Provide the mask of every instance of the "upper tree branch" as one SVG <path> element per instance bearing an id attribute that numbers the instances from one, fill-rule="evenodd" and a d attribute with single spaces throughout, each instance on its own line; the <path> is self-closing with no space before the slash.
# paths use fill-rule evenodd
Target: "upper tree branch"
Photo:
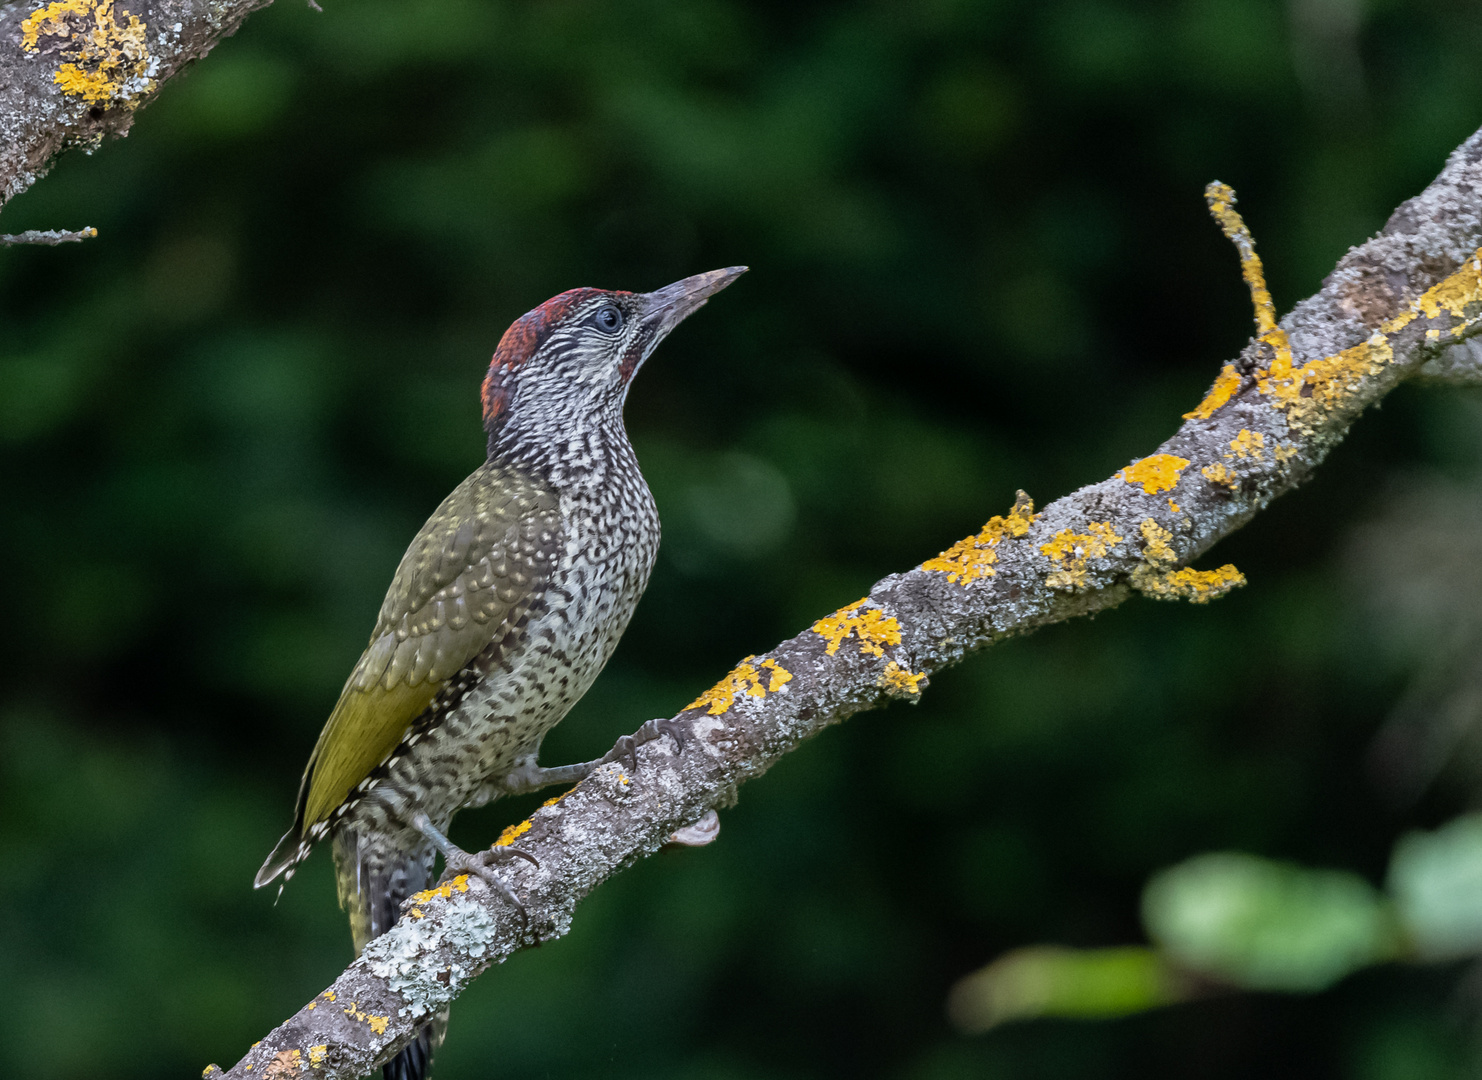
<path id="1" fill-rule="evenodd" d="M 68 146 L 98 147 L 105 136 L 126 135 L 137 109 L 154 97 L 160 85 L 190 62 L 204 56 L 222 37 L 232 35 L 246 16 L 272 0 L 58 0 L 48 3 L 25 0 L 0 9 L 0 207 L 44 175 L 54 158 Z"/>
<path id="2" fill-rule="evenodd" d="M 513 862 L 505 873 L 528 908 L 528 926 L 477 880 L 463 878 L 412 899 L 403 918 L 315 1000 L 256 1045 L 227 1075 L 242 1080 L 307 1072 L 334 1078 L 363 1075 L 408 1041 L 417 1026 L 460 993 L 476 975 L 515 950 L 565 934 L 578 901 L 610 875 L 656 850 L 673 830 L 735 800 L 736 788 L 817 731 L 889 699 L 919 696 L 929 676 L 995 640 L 1119 604 L 1135 589 L 1156 597 L 1207 600 L 1242 580 L 1233 567 L 1198 572 L 1183 567 L 1307 476 L 1336 445 L 1361 410 L 1427 363 L 1469 352 L 1452 347 L 1482 324 L 1482 135 L 1480 131 L 1454 152 L 1436 182 L 1396 211 L 1380 235 L 1347 253 L 1317 293 L 1276 324 L 1253 248 L 1225 187 L 1211 184 L 1210 205 L 1237 246 L 1257 304 L 1259 337 L 1221 371 L 1207 397 L 1157 451 L 1100 482 L 1053 502 L 1038 515 L 1023 495 L 1011 513 L 913 570 L 880 580 L 865 599 L 841 609 L 759 658 L 749 658 L 679 715 L 692 722 L 693 736 L 678 755 L 667 739 L 642 747 L 632 774 L 611 764 L 503 836 L 539 858 L 539 868 Z"/>

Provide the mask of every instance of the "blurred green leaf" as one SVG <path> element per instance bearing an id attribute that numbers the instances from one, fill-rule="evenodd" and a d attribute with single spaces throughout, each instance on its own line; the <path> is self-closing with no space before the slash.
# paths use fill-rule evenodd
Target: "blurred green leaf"
<path id="1" fill-rule="evenodd" d="M 1237 853 L 1214 853 L 1196 857 L 1160 873 L 1149 882 L 1143 897 L 1143 915 L 1148 933 L 1177 964 L 1248 989 L 1311 991 L 1324 989 L 1358 968 L 1394 956 L 1397 944 L 1392 918 L 1378 892 L 1353 873 L 1314 870 Z"/>
<path id="2" fill-rule="evenodd" d="M 1391 861 L 1387 886 L 1394 899 L 1399 920 L 1417 953 L 1425 959 L 1446 959 L 1482 952 L 1482 815 L 1465 815 L 1432 832 L 1411 832 L 1400 839 Z"/>
<path id="3" fill-rule="evenodd" d="M 1043 946 L 1012 951 L 953 986 L 947 1008 L 956 1026 L 967 1032 L 980 1032 L 1008 1021 L 1048 1017 L 1098 1019 L 1123 1016 L 1170 1004 L 1185 997 L 1178 974 L 1153 950 L 1134 947 L 1082 950 Z"/>

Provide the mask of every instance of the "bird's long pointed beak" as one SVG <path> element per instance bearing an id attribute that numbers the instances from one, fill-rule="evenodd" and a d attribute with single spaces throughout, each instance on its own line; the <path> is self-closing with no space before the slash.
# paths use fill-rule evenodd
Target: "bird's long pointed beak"
<path id="1" fill-rule="evenodd" d="M 706 303 L 709 298 L 729 285 L 749 268 L 744 266 L 735 266 L 694 275 L 647 294 L 648 303 L 645 308 L 645 321 L 653 320 L 659 340 L 687 317 Z"/>

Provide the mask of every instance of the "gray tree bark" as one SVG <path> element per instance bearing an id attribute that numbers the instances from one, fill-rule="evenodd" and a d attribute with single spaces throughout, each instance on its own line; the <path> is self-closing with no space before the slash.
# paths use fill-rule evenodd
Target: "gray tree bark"
<path id="1" fill-rule="evenodd" d="M 1482 327 L 1482 136 L 1481 130 L 1455 151 L 1434 183 L 1397 209 L 1380 234 L 1346 254 L 1316 293 L 1277 324 L 1248 232 L 1233 211 L 1233 193 L 1219 184 L 1206 191 L 1212 210 L 1236 244 L 1257 309 L 1258 336 L 1220 372 L 1206 398 L 1157 451 L 1037 512 L 1022 491 L 1013 509 L 935 558 L 878 582 L 866 597 L 837 611 L 760 657 L 749 657 L 678 715 L 693 732 L 681 752 L 666 738 L 639 748 L 635 769 L 610 764 L 500 837 L 539 858 L 539 866 L 511 862 L 505 878 L 526 904 L 528 923 L 477 880 L 460 877 L 411 899 L 398 923 L 312 1001 L 250 1050 L 225 1076 L 245 1080 L 305 1074 L 339 1079 L 367 1074 L 405 1044 L 417 1028 L 484 971 L 517 950 L 564 935 L 579 901 L 614 873 L 657 850 L 674 831 L 736 801 L 738 787 L 814 734 L 859 712 L 896 699 L 917 700 L 932 676 L 983 646 L 1058 621 L 1111 608 L 1136 591 L 1155 598 L 1207 601 L 1244 581 L 1233 567 L 1196 571 L 1187 565 L 1309 475 L 1338 443 L 1361 411 L 1409 376 L 1421 374 L 1452 382 L 1479 382 L 1482 353 L 1468 338 Z"/>
<path id="2" fill-rule="evenodd" d="M 221 38 L 233 34 L 246 16 L 272 0 L 57 0 L 48 4 L 26 0 L 0 8 L 0 207 L 41 178 L 61 151 L 76 145 L 91 153 L 109 136 L 126 136 L 138 109 L 150 101 L 164 82 L 210 51 Z M 44 243 L 83 238 L 79 233 L 17 234 L 8 241 Z"/>

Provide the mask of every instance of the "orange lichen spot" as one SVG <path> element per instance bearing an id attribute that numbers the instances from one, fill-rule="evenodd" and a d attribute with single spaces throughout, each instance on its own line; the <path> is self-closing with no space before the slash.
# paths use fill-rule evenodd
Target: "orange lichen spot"
<path id="1" fill-rule="evenodd" d="M 1040 546 L 1040 551 L 1060 567 L 1047 576 L 1046 585 L 1053 589 L 1072 589 L 1089 585 L 1087 560 L 1105 557 L 1111 547 L 1122 540 L 1110 523 L 1090 522 L 1085 533 L 1078 533 L 1071 529 L 1061 530 L 1048 542 Z"/>
<path id="2" fill-rule="evenodd" d="M 884 655 L 884 646 L 898 645 L 902 639 L 898 621 L 877 608 L 861 608 L 870 599 L 866 597 L 816 622 L 811 629 L 827 640 L 826 654 L 831 656 L 836 654 L 844 640 L 852 636 L 857 638 L 861 653 L 879 657 Z"/>
<path id="3" fill-rule="evenodd" d="M 376 1035 L 383 1035 L 389 1023 L 389 1016 L 375 1016 L 357 1008 L 357 1003 L 353 1002 L 343 1011 L 354 1019 L 366 1023 Z"/>
<path id="4" fill-rule="evenodd" d="M 1145 458 L 1119 471 L 1117 475 L 1130 484 L 1141 485 L 1145 493 L 1153 494 L 1174 489 L 1177 485 L 1181 471 L 1190 464 L 1188 459 L 1169 454 L 1157 454 Z"/>
<path id="5" fill-rule="evenodd" d="M 1023 491 L 1019 491 L 1013 508 L 1007 516 L 993 516 L 979 533 L 960 541 L 936 557 L 921 564 L 921 569 L 948 573 L 949 582 L 966 585 L 980 577 L 987 577 L 995 575 L 993 565 L 997 560 L 996 549 L 1004 540 L 1023 537 L 1036 517 L 1033 511 L 1033 501 Z"/>
<path id="6" fill-rule="evenodd" d="M 1233 365 L 1226 364 L 1203 401 L 1196 409 L 1183 415 L 1185 419 L 1209 419 L 1220 408 L 1227 403 L 1240 388 L 1242 377 Z"/>
<path id="7" fill-rule="evenodd" d="M 738 696 L 763 697 L 770 692 L 776 692 L 793 678 L 792 674 L 770 658 L 761 661 L 760 665 L 752 665 L 753 656 L 748 656 L 722 680 L 686 706 L 686 710 L 705 707 L 708 715 L 721 715 L 730 708 Z"/>
<path id="8" fill-rule="evenodd" d="M 1242 429 L 1230 444 L 1230 452 L 1224 455 L 1227 459 L 1237 457 L 1243 460 L 1248 459 L 1259 461 L 1264 458 L 1265 437 L 1263 433 Z"/>
<path id="9" fill-rule="evenodd" d="M 65 95 L 80 98 L 90 106 L 119 102 L 132 110 L 142 96 L 154 90 L 158 62 L 150 56 L 147 40 L 147 28 L 138 16 L 127 12 L 122 19 L 114 13 L 114 0 L 58 0 L 37 9 L 21 23 L 21 44 L 24 52 L 38 52 L 42 37 L 61 38 L 68 46 L 61 51 L 62 61 L 52 79 Z"/>
<path id="10" fill-rule="evenodd" d="M 1238 479 L 1235 473 L 1229 469 L 1222 463 L 1215 463 L 1201 469 L 1201 474 L 1210 482 L 1217 485 L 1233 488 L 1237 485 Z"/>
<path id="11" fill-rule="evenodd" d="M 321 995 L 327 1002 L 334 1002 L 337 997 L 336 992 L 331 989 L 323 992 Z"/>
<path id="12" fill-rule="evenodd" d="M 322 1044 L 309 1047 L 308 1057 L 310 1068 L 316 1068 L 324 1064 L 327 1058 L 327 1044 Z"/>
<path id="13" fill-rule="evenodd" d="M 577 788 L 574 787 L 562 793 L 545 800 L 541 805 L 541 809 L 546 808 L 557 804 Z"/>
<path id="14" fill-rule="evenodd" d="M 889 661 L 875 684 L 885 690 L 890 696 L 908 698 L 919 697 L 922 683 L 927 679 L 925 672 L 915 673 L 893 661 Z"/>
<path id="15" fill-rule="evenodd" d="M 1168 505 L 1171 511 L 1175 513 L 1179 513 L 1182 512 L 1178 503 L 1171 499 L 1168 500 Z"/>
<path id="16" fill-rule="evenodd" d="M 1245 584 L 1247 579 L 1232 565 L 1227 564 L 1215 570 L 1201 571 L 1186 568 L 1163 573 L 1132 574 L 1132 586 L 1151 598 L 1163 600 L 1185 600 L 1201 604 L 1210 602 Z"/>
<path id="17" fill-rule="evenodd" d="M 510 846 L 520 836 L 532 829 L 532 822 L 529 818 L 516 824 L 506 827 L 495 842 L 494 847 Z"/>
<path id="18" fill-rule="evenodd" d="M 469 875 L 461 874 L 456 876 L 450 881 L 430 889 L 419 892 L 413 895 L 412 900 L 414 904 L 424 904 L 438 898 L 450 899 L 454 891 L 468 892 Z"/>

